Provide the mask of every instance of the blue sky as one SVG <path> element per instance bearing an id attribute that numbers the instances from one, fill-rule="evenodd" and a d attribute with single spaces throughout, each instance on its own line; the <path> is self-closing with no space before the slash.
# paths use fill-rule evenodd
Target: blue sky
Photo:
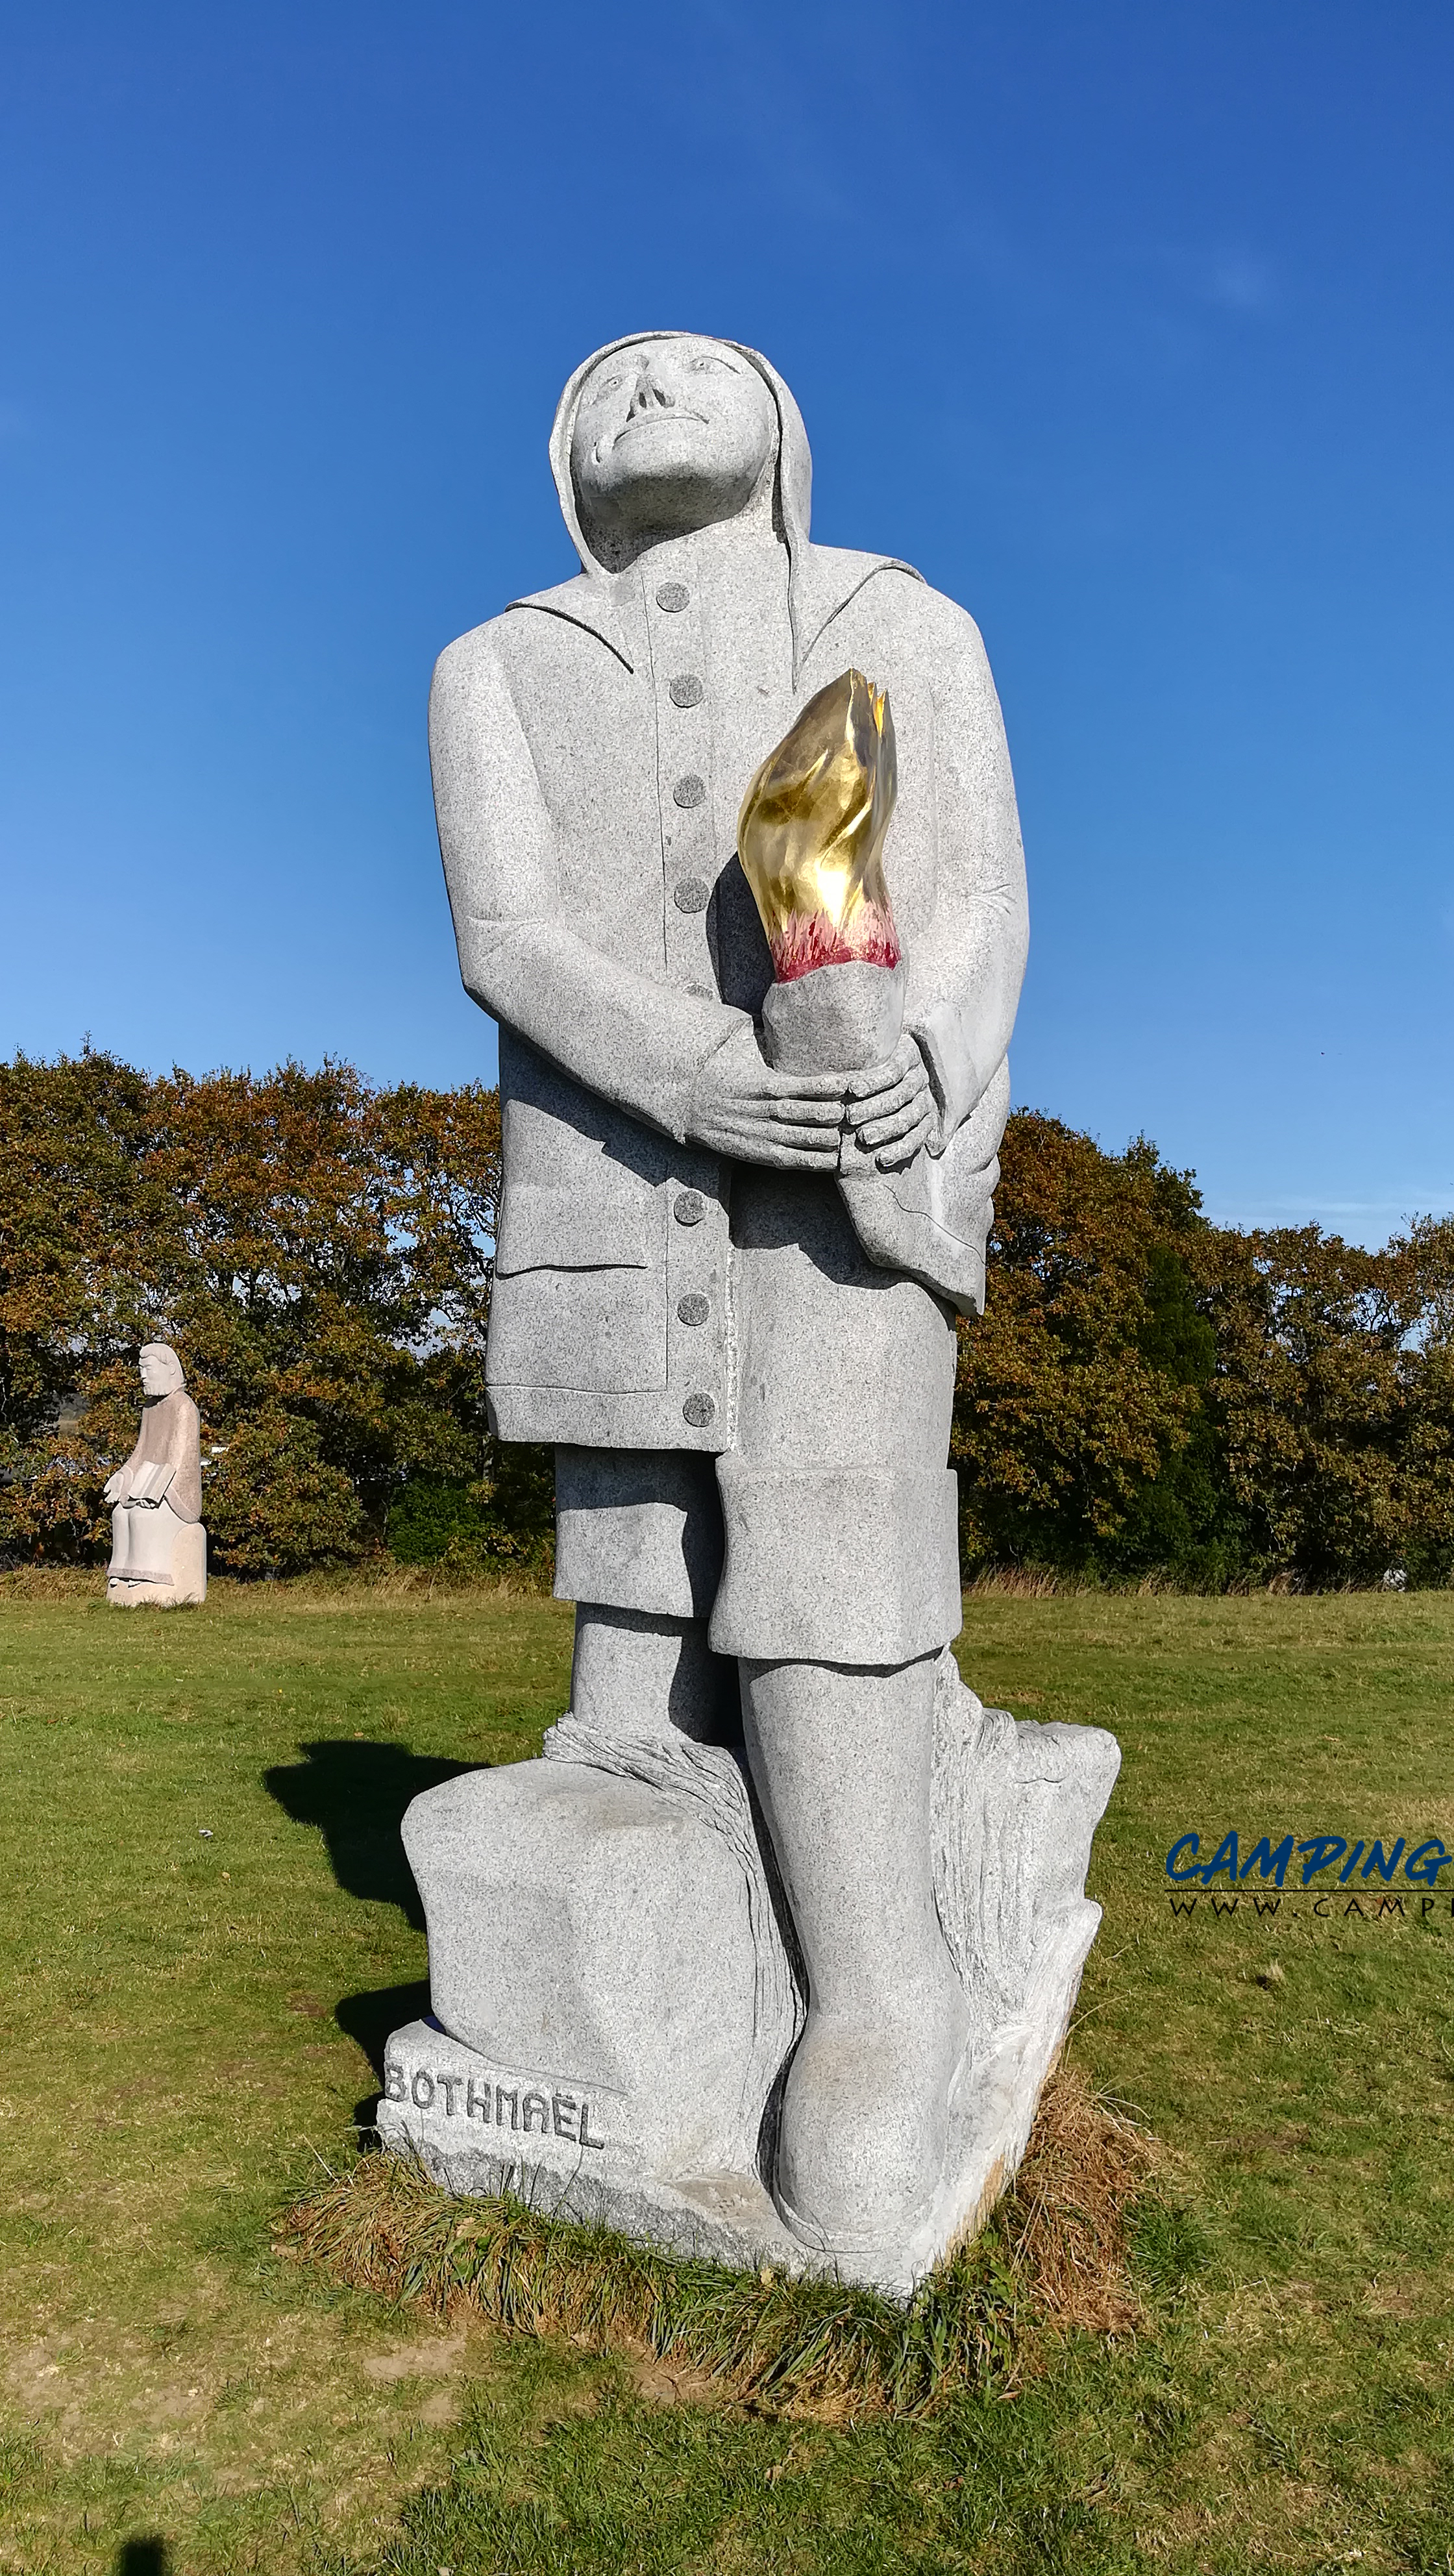
<path id="1" fill-rule="evenodd" d="M 1445 1 L 1036 0 L 889 5 L 376 5 L 374 0 L 0 7 L 1 1053 L 106 1045 L 153 1067 L 349 1057 L 374 1076 L 446 1083 L 493 1070 L 492 1031 L 460 991 L 433 833 L 423 722 L 430 663 L 450 636 L 573 568 L 544 459 L 554 397 L 573 362 L 612 334 L 663 325 L 719 330 L 767 349 L 797 391 L 815 449 L 815 535 L 905 555 L 979 618 L 1005 705 L 1031 871 L 1033 956 L 1012 1060 L 1016 1094 L 1119 1146 L 1141 1128 L 1200 1175 L 1210 1213 L 1243 1222 L 1320 1221 L 1377 1241 L 1417 1210 L 1454 1208 L 1454 671 L 1453 16 Z"/>

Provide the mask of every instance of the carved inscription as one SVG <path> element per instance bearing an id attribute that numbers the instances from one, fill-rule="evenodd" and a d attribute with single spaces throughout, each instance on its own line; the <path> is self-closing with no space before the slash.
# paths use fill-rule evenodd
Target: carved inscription
<path id="1" fill-rule="evenodd" d="M 442 2108 L 446 2118 L 478 2119 L 483 2123 L 524 2135 L 550 2136 L 597 2151 L 606 2145 L 604 2137 L 592 2131 L 590 2099 L 565 2090 L 525 2089 L 458 2073 L 417 2069 L 407 2080 L 404 2068 L 392 2059 L 385 2064 L 385 2099 L 427 2110 Z"/>

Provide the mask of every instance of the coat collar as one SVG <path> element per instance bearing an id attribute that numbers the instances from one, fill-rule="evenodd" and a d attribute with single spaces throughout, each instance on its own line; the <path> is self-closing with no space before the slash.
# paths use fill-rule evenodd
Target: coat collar
<path id="1" fill-rule="evenodd" d="M 883 572 L 896 572 L 922 582 L 916 569 L 900 559 L 807 543 L 795 551 L 790 588 L 795 683 L 820 636 L 869 580 Z M 617 602 L 617 582 L 607 575 L 582 573 L 555 587 L 507 603 L 506 614 L 529 610 L 556 617 L 596 637 L 630 672 L 636 665 Z"/>

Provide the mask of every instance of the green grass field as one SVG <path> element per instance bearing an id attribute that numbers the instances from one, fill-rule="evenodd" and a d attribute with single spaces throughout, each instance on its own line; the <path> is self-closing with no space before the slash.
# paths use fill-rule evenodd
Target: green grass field
<path id="1" fill-rule="evenodd" d="M 385 2031 L 420 2008 L 426 1951 L 395 1834 L 403 1805 L 452 1766 L 521 1758 L 565 1700 L 569 1614 L 531 1598 L 218 1586 L 202 1614 L 110 1615 L 94 1589 L 0 1583 L 0 1745 L 6 1842 L 0 2164 L 6 2328 L 0 2570 L 77 2576 L 375 2576 L 802 2570 L 805 2576 L 1052 2570 L 1454 2570 L 1454 1930 L 1449 1869 L 1432 1905 L 1357 1880 L 1323 1916 L 1291 1885 L 1278 1913 L 1172 1916 L 1162 1858 L 1177 1834 L 1332 1835 L 1454 1839 L 1454 1599 L 971 1598 L 960 1657 L 975 1688 L 1019 1714 L 1112 1726 L 1126 1757 L 1091 1879 L 1106 1913 L 1072 2050 L 1093 2083 L 1135 2104 L 1166 2149 L 1160 2188 L 1194 2223 L 1137 2240 L 1149 2325 L 1131 2340 L 1033 2338 L 1010 2375 L 909 2424 L 822 2422 L 729 2405 L 642 2362 L 397 2310 L 277 2254 L 270 2220 L 351 2149 Z"/>

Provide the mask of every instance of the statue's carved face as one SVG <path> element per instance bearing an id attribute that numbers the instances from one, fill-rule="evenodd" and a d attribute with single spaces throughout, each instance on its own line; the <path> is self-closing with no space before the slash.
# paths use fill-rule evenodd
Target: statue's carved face
<path id="1" fill-rule="evenodd" d="M 777 446 L 777 411 L 766 383 L 748 360 L 719 341 L 695 337 L 637 342 L 602 359 L 583 385 L 572 430 L 571 467 L 585 533 L 600 558 L 617 566 L 631 560 L 651 543 L 735 517 L 761 487 Z"/>
<path id="2" fill-rule="evenodd" d="M 144 1394 L 149 1398 L 164 1395 L 175 1390 L 184 1383 L 181 1367 L 174 1351 L 166 1344 L 144 1345 L 139 1355 L 139 1367 Z"/>

